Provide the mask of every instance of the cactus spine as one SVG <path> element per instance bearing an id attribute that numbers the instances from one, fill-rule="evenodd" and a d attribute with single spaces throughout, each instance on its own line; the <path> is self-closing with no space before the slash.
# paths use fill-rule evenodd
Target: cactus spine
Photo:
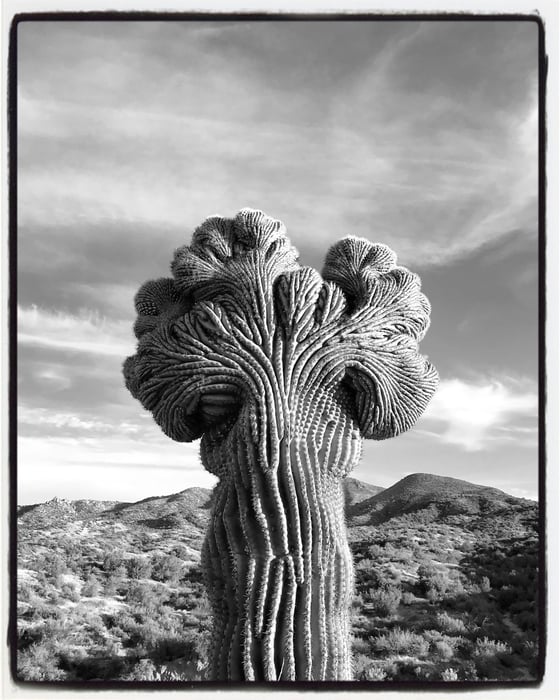
<path id="1" fill-rule="evenodd" d="M 420 290 L 419 278 L 397 264 L 394 254 L 385 246 L 349 236 L 328 251 L 322 278 L 314 269 L 299 266 L 282 224 L 255 210 L 244 209 L 233 219 L 213 217 L 195 231 L 192 244 L 176 251 L 172 266 L 173 278 L 146 283 L 136 296 L 138 351 L 123 366 L 127 386 L 171 438 L 185 442 L 201 437 L 201 457 L 205 468 L 218 477 L 211 520 L 202 555 L 214 620 L 210 677 L 219 680 L 351 680 L 349 609 L 353 592 L 353 567 L 344 524 L 343 479 L 359 460 L 363 438 L 385 439 L 408 429 L 422 413 L 437 385 L 437 372 L 418 352 L 418 343 L 428 327 L 430 306 Z"/>

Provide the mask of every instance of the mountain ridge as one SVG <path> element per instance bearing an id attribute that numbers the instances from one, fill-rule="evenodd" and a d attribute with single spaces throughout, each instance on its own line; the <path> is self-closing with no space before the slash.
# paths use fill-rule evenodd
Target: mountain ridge
<path id="1" fill-rule="evenodd" d="M 502 512 L 509 507 L 534 504 L 535 502 L 513 496 L 497 488 L 473 483 L 464 480 L 425 473 L 415 473 L 406 476 L 390 487 L 371 497 L 356 504 L 349 509 L 348 517 L 361 525 L 378 525 L 391 519 L 424 511 L 424 517 L 428 513 L 432 519 L 443 519 L 455 516 L 483 516 Z"/>
<path id="2" fill-rule="evenodd" d="M 433 516 L 443 518 L 456 515 L 475 516 L 500 512 L 509 506 L 536 503 L 530 500 L 513 496 L 496 488 L 473 483 L 464 480 L 420 472 L 407 475 L 388 488 L 384 488 L 348 476 L 344 482 L 345 500 L 348 525 L 377 525 L 393 518 L 430 510 Z M 213 489 L 195 486 L 168 495 L 148 497 L 135 502 L 86 499 L 69 500 L 56 497 L 43 503 L 19 506 L 17 510 L 18 520 L 30 525 L 41 526 L 53 521 L 66 522 L 104 518 L 111 521 L 134 522 L 154 528 L 178 527 L 188 523 L 200 530 L 204 530 L 209 518 Z"/>

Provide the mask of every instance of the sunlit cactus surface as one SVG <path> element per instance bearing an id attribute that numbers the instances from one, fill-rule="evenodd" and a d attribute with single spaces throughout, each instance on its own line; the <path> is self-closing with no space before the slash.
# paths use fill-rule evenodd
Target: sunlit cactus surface
<path id="1" fill-rule="evenodd" d="M 343 480 L 360 459 L 362 440 L 391 438 L 411 427 L 424 410 L 437 385 L 437 372 L 418 351 L 418 343 L 428 328 L 430 308 L 417 276 L 396 264 L 396 256 L 388 247 L 355 237 L 342 238 L 327 253 L 322 275 L 310 267 L 300 266 L 283 224 L 254 209 L 242 209 L 233 219 L 210 217 L 194 233 L 191 245 L 177 249 L 171 267 L 173 277 L 147 282 L 136 295 L 138 349 L 123 365 L 127 387 L 172 440 L 201 440 L 201 458 L 205 468 L 218 477 L 211 520 L 203 551 L 203 566 L 214 619 L 209 678 L 217 680 L 351 680 L 350 608 L 353 592 L 353 568 L 344 522 Z"/>

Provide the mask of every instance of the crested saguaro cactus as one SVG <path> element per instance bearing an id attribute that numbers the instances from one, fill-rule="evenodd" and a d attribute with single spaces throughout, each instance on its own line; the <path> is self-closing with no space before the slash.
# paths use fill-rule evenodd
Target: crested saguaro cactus
<path id="1" fill-rule="evenodd" d="M 233 219 L 210 217 L 195 231 L 191 245 L 177 249 L 172 265 L 173 277 L 146 283 L 136 295 L 138 350 L 123 366 L 127 386 L 171 439 L 188 442 L 201 437 L 201 462 L 219 479 L 202 557 L 214 619 L 210 677 L 220 680 L 343 680 L 351 678 L 349 609 L 353 592 L 353 566 L 345 530 L 342 480 L 360 459 L 362 438 L 382 439 L 393 437 L 411 427 L 424 410 L 437 385 L 437 373 L 417 348 L 429 324 L 430 305 L 420 290 L 420 278 L 396 264 L 396 256 L 388 247 L 355 237 L 344 238 L 328 250 L 322 276 L 312 268 L 300 266 L 283 224 L 256 210 L 244 209 Z"/>

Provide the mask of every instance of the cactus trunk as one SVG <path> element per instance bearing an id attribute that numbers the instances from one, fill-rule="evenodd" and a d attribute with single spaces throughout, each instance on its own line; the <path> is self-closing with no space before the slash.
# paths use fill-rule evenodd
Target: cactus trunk
<path id="1" fill-rule="evenodd" d="M 273 469 L 259 467 L 262 456 L 256 443 L 242 430 L 233 430 L 215 455 L 203 449 L 203 459 L 211 472 L 220 467 L 211 461 L 229 455 L 228 478 L 222 479 L 216 488 L 213 512 L 204 547 L 203 562 L 215 621 L 210 676 L 220 680 L 344 680 L 351 678 L 349 631 L 349 615 L 353 589 L 352 560 L 346 537 L 342 483 L 327 467 L 336 461 L 345 472 L 359 456 L 360 441 L 343 445 L 338 438 L 344 434 L 318 419 L 326 407 L 320 401 L 315 407 L 315 418 L 306 418 L 315 429 L 280 439 L 277 465 Z"/>

